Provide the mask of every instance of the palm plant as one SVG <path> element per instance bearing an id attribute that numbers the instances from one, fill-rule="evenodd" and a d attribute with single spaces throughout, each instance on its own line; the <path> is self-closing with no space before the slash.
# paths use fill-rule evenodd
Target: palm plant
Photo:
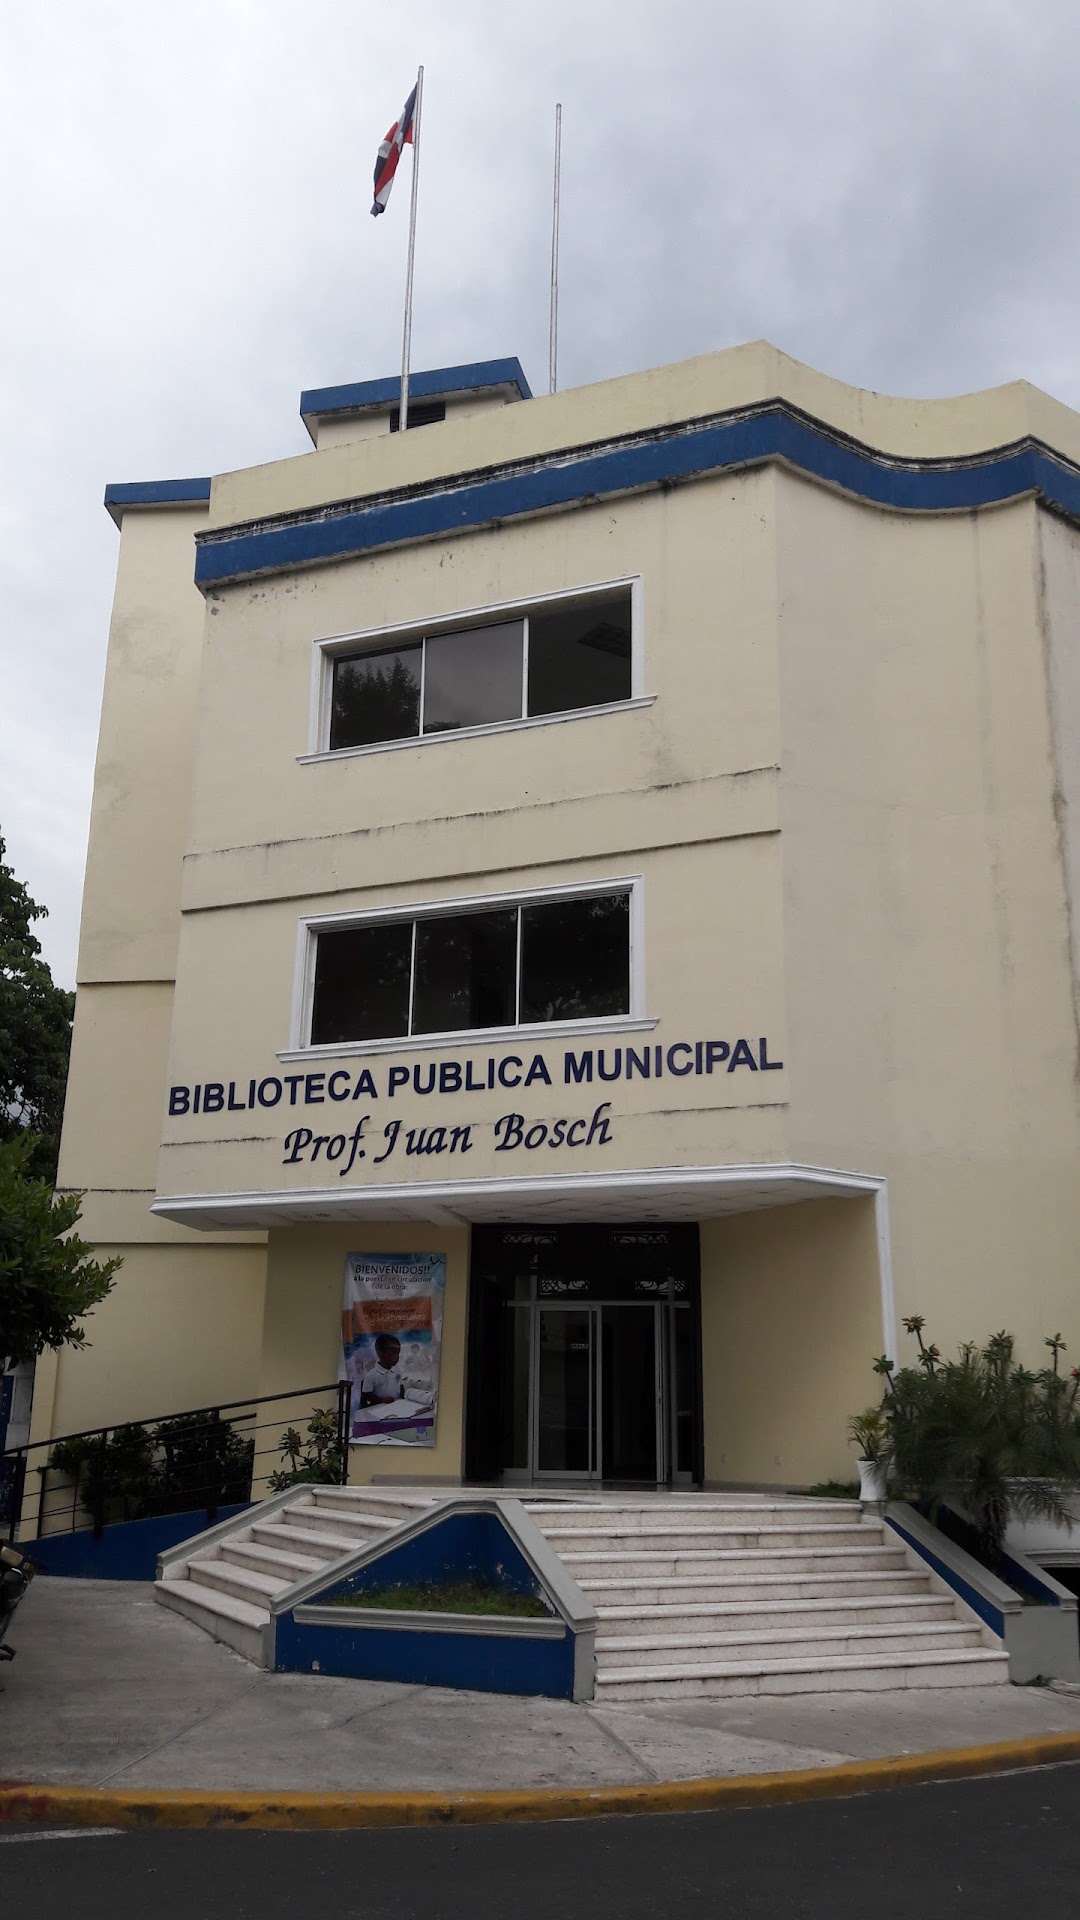
<path id="1" fill-rule="evenodd" d="M 894 1373 L 891 1361 L 874 1363 L 886 1386 L 883 1408 L 888 1431 L 882 1456 L 893 1482 L 933 1511 L 951 1496 L 970 1514 L 979 1550 L 992 1565 L 999 1560 L 1010 1514 L 1026 1519 L 1049 1519 L 1067 1525 L 1071 1517 L 1068 1498 L 1080 1485 L 1080 1369 L 1063 1378 L 1058 1364 L 1065 1347 L 1059 1334 L 1048 1338 L 1053 1365 L 1031 1372 L 1016 1361 L 1014 1337 L 1004 1332 L 994 1334 L 983 1348 L 965 1344 L 955 1360 L 943 1360 L 938 1349 L 923 1342 L 923 1319 L 915 1315 L 903 1323 L 919 1342 L 917 1364 Z"/>

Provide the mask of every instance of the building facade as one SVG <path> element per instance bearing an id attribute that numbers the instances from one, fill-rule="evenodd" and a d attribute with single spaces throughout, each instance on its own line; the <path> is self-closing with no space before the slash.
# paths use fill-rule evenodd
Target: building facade
<path id="1" fill-rule="evenodd" d="M 280 1391 L 335 1377 L 348 1256 L 439 1256 L 446 1283 L 420 1338 L 442 1337 L 434 1427 L 352 1448 L 352 1477 L 758 1486 L 852 1477 L 846 1418 L 874 1397 L 873 1356 L 905 1349 L 896 1314 L 922 1313 L 942 1350 L 1006 1325 L 1035 1365 L 1046 1333 L 1077 1329 L 1078 1091 L 1077 871 L 1080 860 L 1080 418 L 1023 383 L 952 401 L 913 403 L 847 389 L 761 344 L 538 399 L 512 360 L 415 376 L 410 432 L 396 432 L 396 380 L 304 394 L 312 453 L 212 479 L 109 488 L 121 535 L 89 850 L 61 1184 L 85 1190 L 85 1236 L 125 1259 L 115 1291 L 89 1322 L 90 1347 L 39 1363 L 33 1437 Z M 414 1407 L 432 1385 L 428 1359 L 399 1331 L 370 1354 Z"/>

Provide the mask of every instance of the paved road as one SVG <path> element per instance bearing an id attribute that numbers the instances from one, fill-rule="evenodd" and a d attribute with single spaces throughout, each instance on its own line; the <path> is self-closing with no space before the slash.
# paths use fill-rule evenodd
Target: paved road
<path id="1" fill-rule="evenodd" d="M 1080 1771 L 1079 1765 L 952 1785 L 934 1786 L 815 1805 L 701 1815 L 466 1829 L 312 1834 L 124 1834 L 62 1839 L 0 1837 L 0 1896 L 9 1912 L 97 1920 L 294 1920 L 297 1915 L 333 1915 L 335 1920 L 595 1920 L 599 1914 L 625 1920 L 867 1920 L 1006 1919 L 1025 1911 L 1045 1920 L 1075 1920 L 1080 1882 Z"/>

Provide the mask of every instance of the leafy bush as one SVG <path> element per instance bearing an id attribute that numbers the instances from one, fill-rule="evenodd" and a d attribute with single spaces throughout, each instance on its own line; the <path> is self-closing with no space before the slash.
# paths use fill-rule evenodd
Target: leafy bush
<path id="1" fill-rule="evenodd" d="M 245 1502 L 250 1493 L 254 1441 L 237 1433 L 230 1423 L 214 1413 L 177 1416 L 150 1426 L 136 1423 L 113 1428 L 105 1438 L 88 1434 L 58 1443 L 50 1452 L 48 1466 L 74 1481 L 79 1499 L 98 1531 L 106 1523 L 206 1508 L 213 1513 L 220 1505 Z"/>
<path id="2" fill-rule="evenodd" d="M 1059 1363 L 1066 1346 L 1059 1333 L 1046 1339 L 1053 1363 L 1034 1372 L 1019 1365 L 1012 1334 L 996 1332 L 981 1349 L 965 1343 L 955 1360 L 944 1360 L 938 1348 L 923 1341 L 923 1317 L 911 1316 L 903 1324 L 918 1340 L 917 1364 L 898 1370 L 883 1355 L 874 1364 L 886 1387 L 881 1412 L 887 1431 L 881 1458 L 893 1486 L 933 1511 L 951 1497 L 971 1515 L 979 1551 L 991 1566 L 999 1560 L 1009 1517 L 1069 1521 L 1068 1497 L 1080 1486 L 1080 1369 L 1063 1376 Z"/>
<path id="3" fill-rule="evenodd" d="M 332 1409 L 316 1409 L 308 1421 L 306 1430 L 310 1444 L 306 1446 L 298 1430 L 291 1427 L 281 1435 L 280 1449 L 290 1464 L 269 1476 L 268 1485 L 271 1492 L 281 1491 L 298 1484 L 343 1484 L 345 1459 L 339 1438 L 337 1412 Z"/>

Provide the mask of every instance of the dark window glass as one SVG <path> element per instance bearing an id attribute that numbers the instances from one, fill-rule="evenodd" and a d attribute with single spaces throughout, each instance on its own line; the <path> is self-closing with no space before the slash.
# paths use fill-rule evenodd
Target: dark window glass
<path id="1" fill-rule="evenodd" d="M 621 1015 L 629 1012 L 629 895 L 624 893 L 559 901 L 522 908 L 521 1023 Z"/>
<path id="2" fill-rule="evenodd" d="M 517 909 L 512 909 L 420 919 L 417 925 L 413 1020 L 414 1034 L 514 1025 L 515 1021 Z"/>
<path id="3" fill-rule="evenodd" d="M 400 922 L 329 931 L 318 935 L 311 1040 L 314 1045 L 405 1036 L 408 1031 L 409 986 L 412 932 L 412 922 Z"/>
<path id="4" fill-rule="evenodd" d="M 421 667 L 421 647 L 419 643 L 390 650 L 336 659 L 334 663 L 330 750 L 367 745 L 416 735 L 419 730 Z"/>
<path id="5" fill-rule="evenodd" d="M 533 716 L 629 699 L 631 692 L 631 597 L 629 591 L 610 598 L 529 615 L 528 713 Z"/>
<path id="6" fill-rule="evenodd" d="M 520 620 L 433 637 L 426 644 L 423 732 L 428 733 L 521 718 L 523 624 Z"/>

